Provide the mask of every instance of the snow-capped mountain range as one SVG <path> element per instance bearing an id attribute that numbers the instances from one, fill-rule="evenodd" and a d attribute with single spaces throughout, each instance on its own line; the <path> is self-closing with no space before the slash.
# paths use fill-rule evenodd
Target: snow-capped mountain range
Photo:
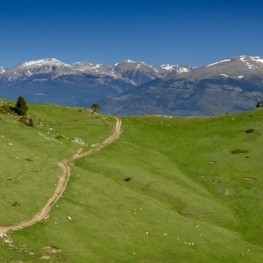
<path id="1" fill-rule="evenodd" d="M 103 112 L 114 114 L 150 114 L 205 115 L 250 109 L 254 107 L 257 101 L 263 99 L 263 58 L 258 56 L 240 56 L 224 59 L 199 67 L 195 67 L 165 64 L 158 66 L 149 65 L 143 62 L 128 60 L 111 65 L 98 64 L 86 62 L 78 62 L 71 64 L 64 63 L 54 58 L 23 62 L 12 68 L 0 67 L 0 97 L 15 99 L 21 95 L 29 101 L 89 107 L 91 103 L 95 101 L 100 102 Z"/>
<path id="2" fill-rule="evenodd" d="M 88 74 L 96 76 L 109 76 L 118 79 L 124 80 L 136 86 L 157 78 L 176 77 L 182 73 L 188 73 L 189 77 L 194 78 L 202 78 L 213 75 L 220 75 L 226 77 L 234 77 L 241 78 L 244 76 L 259 73 L 263 73 L 263 58 L 256 56 L 240 56 L 218 61 L 198 68 L 194 67 L 178 65 L 173 65 L 165 64 L 158 66 L 149 65 L 143 62 L 139 62 L 128 59 L 128 60 L 112 65 L 97 64 L 86 62 L 77 62 L 72 64 L 68 64 L 54 58 L 50 58 L 23 62 L 12 68 L 5 68 L 0 65 L 0 78 L 10 81 L 21 79 L 25 79 L 34 75 L 45 74 L 49 74 L 48 78 L 55 78 L 64 75 L 75 75 Z M 136 74 L 140 73 L 144 75 L 146 79 L 136 79 Z"/>
<path id="3" fill-rule="evenodd" d="M 225 77 L 238 78 L 246 77 L 254 75 L 263 75 L 263 58 L 256 56 L 242 56 L 234 57 L 227 59 L 221 60 L 204 66 L 199 68 L 196 68 L 189 73 L 189 78 L 196 79 L 205 78 L 216 75 Z"/>
<path id="4" fill-rule="evenodd" d="M 79 75 L 88 74 L 96 76 L 107 76 L 123 80 L 132 84 L 133 85 L 139 85 L 153 79 L 166 77 L 168 75 L 172 73 L 179 74 L 183 72 L 188 72 L 191 68 L 186 66 L 172 65 L 164 64 L 166 65 L 156 66 L 148 65 L 143 62 L 139 62 L 128 60 L 112 65 L 95 64 L 87 62 L 78 62 L 71 64 L 64 63 L 54 58 L 47 58 L 49 59 L 44 59 L 32 61 L 26 61 L 12 68 L 6 69 L 0 66 L 0 78 L 4 78 L 9 81 L 22 80 L 37 74 L 49 74 L 49 78 L 53 79 L 65 75 Z"/>

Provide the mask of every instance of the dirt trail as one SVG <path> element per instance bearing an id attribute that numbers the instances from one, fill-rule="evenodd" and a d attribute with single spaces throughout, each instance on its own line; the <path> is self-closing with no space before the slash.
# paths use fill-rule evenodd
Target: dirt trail
<path id="1" fill-rule="evenodd" d="M 37 213 L 30 219 L 11 226 L 0 226 L 0 236 L 2 236 L 8 232 L 22 229 L 33 225 L 47 217 L 52 208 L 61 196 L 66 188 L 71 172 L 70 165 L 73 161 L 92 154 L 100 150 L 113 142 L 119 138 L 121 130 L 121 120 L 116 117 L 116 123 L 114 132 L 102 142 L 92 145 L 88 151 L 83 151 L 83 149 L 80 149 L 71 157 L 58 161 L 58 166 L 62 169 L 62 173 L 58 181 L 57 186 L 53 194 L 39 212 Z"/>

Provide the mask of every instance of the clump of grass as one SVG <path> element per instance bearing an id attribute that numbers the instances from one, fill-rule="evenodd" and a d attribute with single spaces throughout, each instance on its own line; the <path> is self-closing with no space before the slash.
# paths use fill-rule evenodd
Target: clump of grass
<path id="1" fill-rule="evenodd" d="M 28 126 L 33 127 L 34 126 L 33 121 L 33 119 L 31 118 L 25 117 L 27 116 L 23 116 L 21 117 L 17 120 L 21 123 L 23 123 Z"/>
<path id="2" fill-rule="evenodd" d="M 233 154 L 238 154 L 247 153 L 248 151 L 249 150 L 239 149 L 235 149 L 230 152 Z"/>
<path id="3" fill-rule="evenodd" d="M 128 178 L 123 179 L 128 182 L 132 181 L 132 178 L 130 177 L 126 177 Z"/>
<path id="4" fill-rule="evenodd" d="M 25 160 L 29 162 L 33 162 L 33 159 L 31 158 L 25 158 Z"/>
<path id="5" fill-rule="evenodd" d="M 61 134 L 59 134 L 55 137 L 59 140 L 61 140 L 65 138 L 65 136 Z"/>
<path id="6" fill-rule="evenodd" d="M 6 104 L 5 104 L 1 106 L 0 109 L 0 113 L 6 114 L 10 113 L 8 114 L 14 114 L 14 109 L 10 106 Z"/>
<path id="7" fill-rule="evenodd" d="M 20 203 L 16 201 L 12 203 L 12 205 L 13 207 L 20 206 Z"/>
<path id="8" fill-rule="evenodd" d="M 254 128 L 250 128 L 246 130 L 246 133 L 252 133 L 256 130 Z"/>

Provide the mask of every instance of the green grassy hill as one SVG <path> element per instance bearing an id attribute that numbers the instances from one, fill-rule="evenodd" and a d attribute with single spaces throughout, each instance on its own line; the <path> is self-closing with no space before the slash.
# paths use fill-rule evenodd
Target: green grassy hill
<path id="1" fill-rule="evenodd" d="M 66 262 L 70 263 L 103 262 L 169 263 L 182 262 L 263 262 L 263 215 L 262 211 L 263 165 L 261 159 L 263 148 L 263 111 L 259 109 L 251 112 L 207 118 L 130 117 L 122 118 L 122 134 L 119 140 L 91 156 L 76 161 L 72 167 L 72 172 L 67 189 L 47 219 L 27 229 L 9 233 L 7 238 L 0 240 L 0 262 Z M 0 127 L 1 162 L 0 187 L 0 225 L 10 225 L 29 218 L 38 211 L 52 193 L 60 173 L 57 160 L 70 156 L 80 147 L 87 149 L 93 144 L 101 141 L 114 130 L 115 118 L 95 115 L 84 109 L 41 105 L 29 105 L 29 114 L 33 117 L 35 125 L 33 128 L 17 122 L 17 117 L 1 114 Z M 74 138 L 79 138 L 85 145 L 79 145 Z M 247 133 L 252 127 L 254 132 Z M 132 181 L 125 181 L 129 176 Z"/>

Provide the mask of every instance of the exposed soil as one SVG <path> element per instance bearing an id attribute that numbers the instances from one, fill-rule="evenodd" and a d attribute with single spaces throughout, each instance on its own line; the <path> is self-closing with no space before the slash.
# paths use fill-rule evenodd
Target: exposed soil
<path id="1" fill-rule="evenodd" d="M 81 158 L 92 154 L 100 150 L 113 142 L 119 138 L 121 131 L 121 120 L 116 117 L 116 123 L 115 128 L 112 134 L 100 143 L 95 144 L 87 151 L 85 151 L 81 148 L 72 156 L 68 158 L 60 160 L 57 164 L 63 170 L 57 184 L 55 191 L 45 204 L 40 211 L 35 214 L 31 219 L 21 222 L 15 225 L 7 226 L 0 226 L 0 236 L 4 236 L 7 232 L 12 231 L 19 230 L 33 225 L 47 217 L 49 213 L 54 205 L 59 199 L 65 190 L 70 176 L 71 172 L 70 164 L 74 161 Z"/>

